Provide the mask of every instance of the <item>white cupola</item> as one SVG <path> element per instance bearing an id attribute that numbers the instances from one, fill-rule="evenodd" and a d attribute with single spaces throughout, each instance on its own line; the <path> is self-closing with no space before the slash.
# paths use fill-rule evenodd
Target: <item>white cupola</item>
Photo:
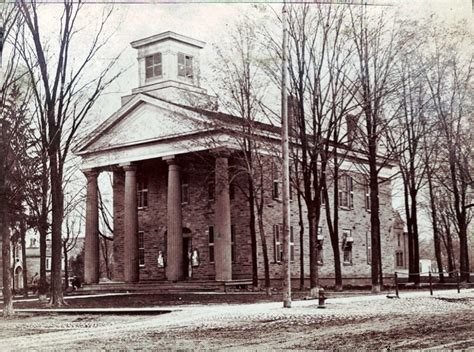
<path id="1" fill-rule="evenodd" d="M 205 46 L 204 42 L 170 31 L 167 31 L 156 35 L 135 41 L 131 43 L 132 48 L 137 49 L 139 86 L 132 90 L 132 95 L 140 93 L 147 93 L 169 101 L 182 104 L 203 106 L 212 109 L 215 99 L 207 95 L 207 91 L 200 87 L 200 51 Z M 123 102 L 129 100 L 131 96 L 123 97 Z"/>

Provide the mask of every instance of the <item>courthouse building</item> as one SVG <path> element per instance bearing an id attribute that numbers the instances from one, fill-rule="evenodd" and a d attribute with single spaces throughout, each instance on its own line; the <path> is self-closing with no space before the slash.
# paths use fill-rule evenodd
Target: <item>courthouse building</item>
<path id="1" fill-rule="evenodd" d="M 138 54 L 138 87 L 132 90 L 132 94 L 122 98 L 122 106 L 90 135 L 86 137 L 75 152 L 82 157 L 82 169 L 87 178 L 87 200 L 85 258 L 85 283 L 97 283 L 99 279 L 98 201 L 98 176 L 100 172 L 113 172 L 114 280 L 127 282 L 199 280 L 222 281 L 252 278 L 252 269 L 249 207 L 245 192 L 245 176 L 238 173 L 241 152 L 233 132 L 241 126 L 239 118 L 218 111 L 216 102 L 200 85 L 200 53 L 206 43 L 172 32 L 166 32 L 130 43 Z M 346 283 L 370 279 L 370 217 L 367 183 L 356 164 L 365 162 L 362 153 L 348 152 L 342 168 L 340 196 L 340 246 L 343 276 Z M 281 279 L 282 242 L 281 233 L 280 164 L 266 150 L 264 222 L 272 280 Z M 384 182 L 380 192 L 382 236 L 383 268 L 385 274 L 392 274 L 396 267 L 397 249 L 397 233 L 404 231 L 396 221 L 392 208 L 390 182 Z M 295 279 L 299 278 L 301 254 L 305 259 L 305 274 L 309 274 L 309 241 L 307 227 L 301 247 L 299 236 L 298 205 L 294 195 L 291 204 L 291 248 L 292 274 Z M 320 277 L 332 281 L 334 271 L 329 235 L 323 215 L 318 236 Z M 258 123 L 256 134 L 277 149 L 281 140 L 279 127 Z M 264 278 L 261 239 L 257 235 L 259 278 Z M 388 168 L 381 174 L 387 176 L 391 173 Z"/>

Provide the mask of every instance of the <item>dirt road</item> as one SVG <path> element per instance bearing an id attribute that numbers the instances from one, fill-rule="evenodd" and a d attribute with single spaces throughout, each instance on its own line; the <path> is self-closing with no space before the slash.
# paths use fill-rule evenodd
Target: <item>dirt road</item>
<path id="1" fill-rule="evenodd" d="M 467 290 L 459 294 L 452 292 L 438 293 L 436 297 L 430 297 L 426 292 L 408 295 L 399 299 L 388 299 L 384 296 L 354 297 L 329 300 L 326 309 L 318 309 L 316 301 L 303 301 L 293 302 L 293 309 L 282 309 L 280 303 L 197 305 L 175 307 L 172 313 L 156 316 L 78 316 L 74 315 L 32 316 L 20 317 L 10 320 L 0 320 L 0 350 L 9 350 L 122 349 L 225 349 L 232 350 L 281 349 L 415 349 L 425 348 L 474 349 L 474 290 Z"/>

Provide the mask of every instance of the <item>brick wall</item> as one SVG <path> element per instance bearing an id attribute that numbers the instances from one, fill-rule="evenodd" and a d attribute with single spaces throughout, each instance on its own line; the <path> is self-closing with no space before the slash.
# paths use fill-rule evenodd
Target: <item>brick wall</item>
<path id="1" fill-rule="evenodd" d="M 182 173 L 182 178 L 188 182 L 188 203 L 182 205 L 183 227 L 192 239 L 192 247 L 199 251 L 200 265 L 193 268 L 192 278 L 197 279 L 214 279 L 214 263 L 209 262 L 209 251 L 208 228 L 214 225 L 214 201 L 208 200 L 208 183 L 214 180 L 214 158 L 208 155 L 187 155 L 178 159 Z M 167 164 L 159 159 L 140 163 L 137 170 L 139 177 L 146 176 L 148 183 L 148 207 L 138 210 L 139 231 L 144 231 L 145 263 L 140 269 L 140 280 L 165 280 L 165 269 L 158 266 L 157 259 L 159 251 L 166 255 L 166 214 Z M 352 248 L 352 265 L 342 265 L 342 276 L 349 282 L 355 278 L 370 278 L 370 267 L 367 254 L 370 241 L 370 212 L 365 209 L 365 189 L 363 177 L 353 172 L 348 172 L 353 178 L 353 209 L 340 209 L 339 213 L 340 223 L 339 248 L 342 248 L 342 230 L 349 229 L 354 240 Z M 231 217 L 235 232 L 235 261 L 233 265 L 233 279 L 250 278 L 252 272 L 248 201 L 242 190 L 245 186 L 245 176 L 238 171 L 237 161 L 230 159 L 230 171 L 235 195 L 231 202 Z M 281 201 L 272 199 L 272 183 L 274 172 L 270 158 L 265 162 L 264 183 L 264 226 L 270 262 L 270 272 L 273 279 L 281 278 L 282 265 L 274 261 L 273 225 L 281 224 Z M 381 228 L 384 275 L 392 274 L 395 268 L 395 253 L 397 245 L 397 231 L 392 227 L 394 216 L 391 205 L 391 195 L 390 182 L 382 184 L 380 194 Z M 114 279 L 119 280 L 123 278 L 123 173 L 114 172 Z M 320 224 L 324 236 L 323 253 L 324 264 L 319 267 L 321 278 L 334 278 L 333 255 L 323 207 Z M 300 258 L 298 205 L 295 194 L 291 203 L 291 223 L 294 233 L 294 248 L 295 258 L 292 268 L 292 277 L 298 279 L 300 271 Z M 304 266 L 305 276 L 309 277 L 309 243 L 306 213 L 304 210 L 305 231 L 303 236 L 305 261 Z M 259 278 L 263 279 L 264 273 L 262 247 L 259 233 L 257 233 L 259 273 Z"/>

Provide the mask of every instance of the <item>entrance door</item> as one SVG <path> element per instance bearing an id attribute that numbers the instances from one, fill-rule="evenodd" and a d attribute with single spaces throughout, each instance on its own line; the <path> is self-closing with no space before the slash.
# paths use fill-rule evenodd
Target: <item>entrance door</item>
<path id="1" fill-rule="evenodd" d="M 183 238 L 183 254 L 184 274 L 184 279 L 188 279 L 192 277 L 192 264 L 191 260 L 192 254 L 192 238 L 190 237 L 187 237 Z"/>

